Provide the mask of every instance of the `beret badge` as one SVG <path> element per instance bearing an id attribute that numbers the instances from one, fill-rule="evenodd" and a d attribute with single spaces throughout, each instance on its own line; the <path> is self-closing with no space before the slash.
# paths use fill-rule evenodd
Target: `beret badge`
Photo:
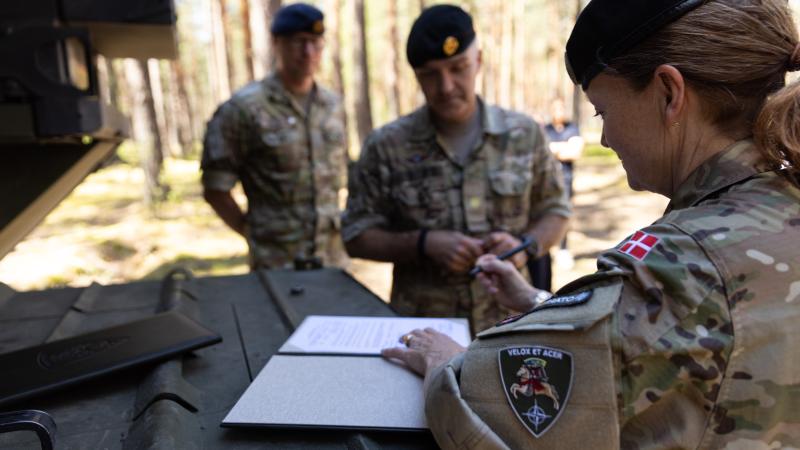
<path id="1" fill-rule="evenodd" d="M 456 53 L 460 45 L 458 39 L 453 36 L 448 36 L 444 41 L 442 48 L 444 54 L 449 57 Z"/>
<path id="2" fill-rule="evenodd" d="M 322 34 L 325 30 L 325 28 L 322 20 L 318 20 L 313 23 L 312 28 L 313 32 L 317 34 Z"/>

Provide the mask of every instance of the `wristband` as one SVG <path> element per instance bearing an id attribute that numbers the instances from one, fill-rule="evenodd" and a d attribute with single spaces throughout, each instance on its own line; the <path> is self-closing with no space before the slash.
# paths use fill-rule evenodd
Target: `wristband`
<path id="1" fill-rule="evenodd" d="M 417 252 L 419 260 L 424 260 L 427 256 L 425 253 L 425 246 L 428 230 L 427 228 L 422 228 L 419 232 L 417 243 Z"/>
<path id="2" fill-rule="evenodd" d="M 519 241 L 524 241 L 526 237 L 531 241 L 530 245 L 526 248 L 526 252 L 529 256 L 531 260 L 536 259 L 538 255 L 539 249 L 539 244 L 537 240 L 531 235 L 523 235 L 519 237 Z"/>

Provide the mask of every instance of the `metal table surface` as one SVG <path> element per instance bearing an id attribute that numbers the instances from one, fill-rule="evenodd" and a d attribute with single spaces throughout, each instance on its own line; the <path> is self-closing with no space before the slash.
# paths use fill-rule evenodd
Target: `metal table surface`
<path id="1" fill-rule="evenodd" d="M 261 369 L 305 316 L 312 314 L 390 316 L 396 315 L 385 303 L 342 270 L 327 268 L 307 271 L 273 270 L 238 276 L 193 278 L 187 271 L 174 273 L 163 281 L 145 281 L 126 284 L 27 292 L 0 292 L 0 353 L 7 352 L 147 317 L 158 311 L 176 309 L 221 335 L 223 342 L 165 362 L 127 370 L 7 406 L 4 410 L 39 409 L 52 415 L 58 426 L 55 449 L 239 449 L 262 448 L 299 449 L 411 449 L 438 448 L 429 433 L 337 430 L 228 429 L 219 426 L 223 418 Z M 38 440 L 32 432 L 0 433 L 0 449 L 39 448 Z"/>

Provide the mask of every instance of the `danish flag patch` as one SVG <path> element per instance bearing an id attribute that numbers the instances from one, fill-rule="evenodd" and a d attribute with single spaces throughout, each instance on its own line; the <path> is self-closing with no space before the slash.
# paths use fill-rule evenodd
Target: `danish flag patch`
<path id="1" fill-rule="evenodd" d="M 651 251 L 660 240 L 655 236 L 651 235 L 639 230 L 626 242 L 618 249 L 622 253 L 629 255 L 640 261 L 642 261 Z"/>

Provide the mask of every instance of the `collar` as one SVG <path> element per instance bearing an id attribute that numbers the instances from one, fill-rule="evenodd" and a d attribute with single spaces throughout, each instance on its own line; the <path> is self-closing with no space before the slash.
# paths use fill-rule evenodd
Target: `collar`
<path id="1" fill-rule="evenodd" d="M 263 83 L 266 93 L 269 99 L 294 106 L 297 110 L 293 97 L 285 87 L 276 72 L 272 72 L 268 76 L 264 78 Z M 315 80 L 311 93 L 312 97 L 311 101 L 312 105 L 327 106 L 333 101 L 330 94 L 319 88 Z M 297 112 L 303 112 L 301 107 Z"/>
<path id="2" fill-rule="evenodd" d="M 508 127 L 506 123 L 504 114 L 500 108 L 493 105 L 487 105 L 480 96 L 477 96 L 478 107 L 481 112 L 481 125 L 483 133 L 491 135 L 500 135 L 508 132 Z M 422 106 L 416 110 L 411 114 L 412 122 L 412 141 L 428 141 L 436 139 L 436 132 L 430 114 L 430 109 L 426 106 Z"/>
<path id="3" fill-rule="evenodd" d="M 667 208 L 667 212 L 683 209 L 698 204 L 707 198 L 718 192 L 748 179 L 755 175 L 772 170 L 765 163 L 759 151 L 751 139 L 735 142 L 725 149 L 716 154 L 704 162 L 690 174 L 688 178 L 678 187 Z"/>

